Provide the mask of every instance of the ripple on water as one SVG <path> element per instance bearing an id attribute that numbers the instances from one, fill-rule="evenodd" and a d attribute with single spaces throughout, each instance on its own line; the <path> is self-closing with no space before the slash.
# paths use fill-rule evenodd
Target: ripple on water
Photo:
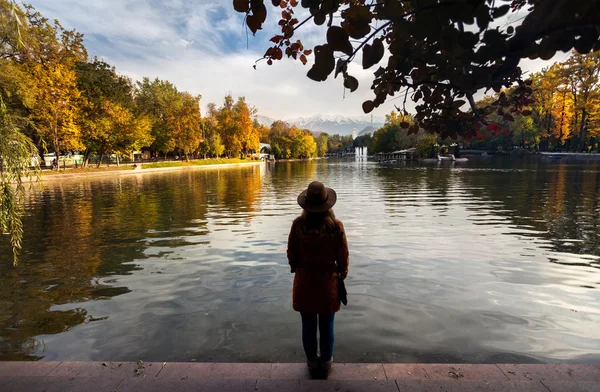
<path id="1" fill-rule="evenodd" d="M 586 355 L 586 361 L 600 361 L 600 312 L 597 306 L 600 295 L 599 165 L 557 164 L 472 159 L 466 167 L 409 164 L 390 167 L 346 161 L 288 163 L 223 171 L 196 171 L 74 181 L 49 185 L 42 195 L 30 194 L 24 220 L 27 231 L 20 269 L 0 268 L 0 355 L 0 359 L 109 360 L 200 361 L 302 361 L 299 332 L 299 316 L 291 310 L 292 278 L 285 254 L 290 223 L 299 212 L 295 196 L 316 177 L 337 190 L 338 200 L 335 211 L 345 224 L 351 251 L 351 274 L 347 282 L 350 304 L 336 316 L 336 356 L 343 361 L 460 361 L 487 362 L 547 360 L 570 361 Z M 0 255 L 8 255 L 5 242 L 0 244 Z"/>

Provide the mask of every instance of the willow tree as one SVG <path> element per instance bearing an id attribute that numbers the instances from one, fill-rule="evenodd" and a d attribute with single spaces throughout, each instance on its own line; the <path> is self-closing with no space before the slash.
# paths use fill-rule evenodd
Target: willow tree
<path id="1" fill-rule="evenodd" d="M 21 218 L 26 179 L 33 177 L 39 167 L 35 157 L 39 157 L 37 148 L 28 136 L 24 134 L 25 129 L 30 128 L 30 124 L 24 116 L 34 102 L 33 96 L 30 91 L 31 81 L 21 65 L 27 58 L 27 50 L 33 40 L 28 31 L 26 13 L 12 2 L 0 1 L 0 234 L 9 236 L 13 252 L 13 264 L 17 264 L 23 233 Z"/>
<path id="2" fill-rule="evenodd" d="M 366 114 L 383 104 L 389 96 L 397 96 L 403 100 L 403 112 L 408 98 L 416 102 L 415 124 L 408 131 L 416 134 L 420 128 L 441 133 L 441 137 L 474 137 L 485 123 L 490 130 L 496 130 L 499 124 L 490 124 L 486 116 L 495 111 L 508 121 L 514 121 L 514 116 L 530 112 L 525 107 L 532 102 L 530 80 L 524 80 L 519 64 L 523 58 L 550 60 L 558 51 L 567 52 L 574 48 L 581 54 L 600 49 L 600 1 L 540 0 L 300 0 L 272 0 L 273 11 L 281 17 L 267 19 L 268 9 L 265 0 L 233 0 L 234 10 L 246 14 L 245 23 L 254 34 L 266 24 L 276 21 L 281 32 L 271 37 L 272 44 L 262 58 L 270 65 L 286 56 L 307 64 L 309 55 L 315 57 L 307 76 L 315 82 L 342 75 L 344 88 L 355 91 L 360 83 L 351 73 L 350 64 L 359 58 L 363 69 L 374 69 L 372 82 L 373 98 L 364 102 L 362 108 Z M 306 24 L 324 25 L 321 44 L 307 49 L 298 37 Z M 476 93 L 487 90 L 499 91 L 517 84 L 511 95 L 503 95 L 487 107 L 477 107 L 474 98 Z M 307 34 L 315 34 L 312 28 Z"/>
<path id="3" fill-rule="evenodd" d="M 39 167 L 34 158 L 38 155 L 38 150 L 29 137 L 23 134 L 19 123 L 23 120 L 10 115 L 4 102 L 0 96 L 0 233 L 9 235 L 13 253 L 13 262 L 16 266 L 18 259 L 18 253 L 21 248 L 21 243 L 23 232 L 21 220 L 22 206 L 25 190 L 24 179 L 33 177 L 34 171 L 31 167 Z"/>

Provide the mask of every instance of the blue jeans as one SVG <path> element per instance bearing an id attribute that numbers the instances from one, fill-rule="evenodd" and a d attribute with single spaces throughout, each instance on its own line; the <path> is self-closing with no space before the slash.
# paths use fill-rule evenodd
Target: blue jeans
<path id="1" fill-rule="evenodd" d="M 334 344 L 334 319 L 335 313 L 327 314 L 307 313 L 301 312 L 302 322 L 302 334 L 303 346 L 308 360 L 313 361 L 317 360 L 318 356 L 317 351 L 317 326 L 320 334 L 320 345 L 321 359 L 324 361 L 332 360 Z"/>

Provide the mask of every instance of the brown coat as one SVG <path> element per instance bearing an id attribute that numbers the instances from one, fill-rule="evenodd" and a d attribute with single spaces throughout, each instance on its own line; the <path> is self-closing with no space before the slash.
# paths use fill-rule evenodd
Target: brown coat
<path id="1" fill-rule="evenodd" d="M 344 227 L 341 221 L 336 220 L 336 230 L 332 233 L 305 234 L 301 231 L 297 218 L 293 224 L 289 236 L 287 254 L 291 270 L 295 275 L 293 289 L 293 307 L 295 311 L 327 314 L 339 311 L 340 303 L 338 296 L 338 274 L 345 279 L 348 273 L 349 255 L 347 241 Z"/>

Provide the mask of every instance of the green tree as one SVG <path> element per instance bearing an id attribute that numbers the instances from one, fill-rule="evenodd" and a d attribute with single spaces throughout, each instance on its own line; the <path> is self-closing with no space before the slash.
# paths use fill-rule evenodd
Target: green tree
<path id="1" fill-rule="evenodd" d="M 202 122 L 200 110 L 200 96 L 195 97 L 188 93 L 181 93 L 179 101 L 169 114 L 168 123 L 173 132 L 174 146 L 182 151 L 188 161 L 190 154 L 198 149 L 202 140 Z"/>
<path id="2" fill-rule="evenodd" d="M 151 134 L 154 140 L 151 146 L 152 151 L 166 154 L 175 148 L 175 144 L 173 128 L 172 124 L 169 124 L 169 119 L 173 119 L 173 114 L 181 98 L 179 93 L 174 85 L 170 82 L 161 80 L 157 78 L 152 81 L 146 77 L 141 82 L 136 83 L 135 100 L 138 112 L 147 115 L 150 119 L 152 126 Z"/>
<path id="3" fill-rule="evenodd" d="M 207 117 L 203 118 L 203 141 L 201 144 L 200 149 L 203 154 L 215 157 L 220 157 L 224 152 L 224 146 L 221 141 L 217 118 L 217 109 L 214 103 L 208 104 Z"/>
<path id="4" fill-rule="evenodd" d="M 326 133 L 322 133 L 316 138 L 317 152 L 317 156 L 320 157 L 324 157 L 328 150 L 328 134 Z"/>

